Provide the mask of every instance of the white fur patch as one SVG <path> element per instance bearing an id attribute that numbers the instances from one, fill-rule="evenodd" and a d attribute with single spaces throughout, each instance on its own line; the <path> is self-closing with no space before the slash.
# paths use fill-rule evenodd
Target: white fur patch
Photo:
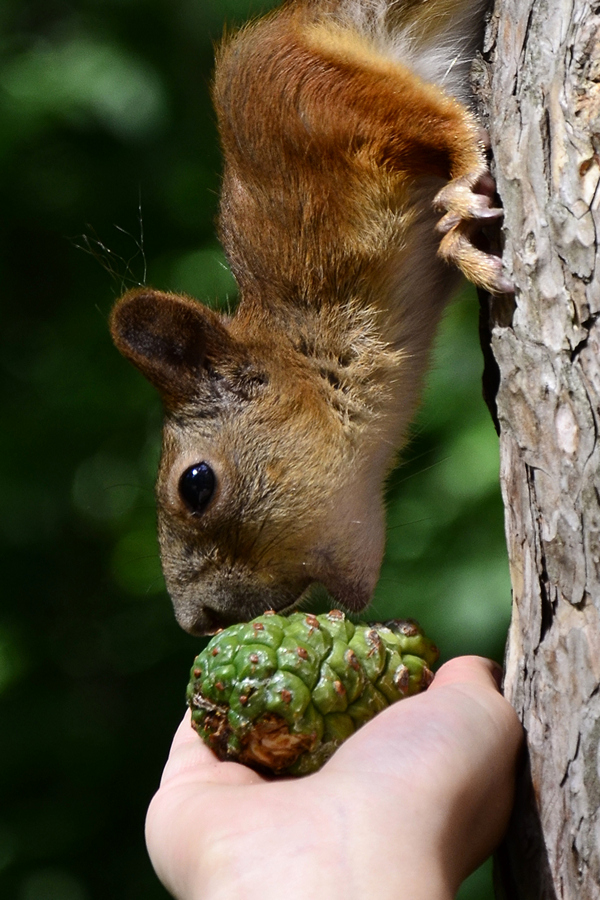
<path id="1" fill-rule="evenodd" d="M 438 85 L 465 104 L 470 105 L 469 70 L 475 53 L 481 41 L 483 30 L 483 15 L 489 0 L 476 0 L 472 2 L 458 2 L 450 15 L 440 14 L 432 0 L 422 0 L 419 10 L 412 16 L 403 16 L 399 9 L 402 0 L 341 0 L 334 16 L 342 23 L 347 23 L 360 32 L 367 35 L 381 53 L 401 62 L 409 67 L 424 80 Z"/>

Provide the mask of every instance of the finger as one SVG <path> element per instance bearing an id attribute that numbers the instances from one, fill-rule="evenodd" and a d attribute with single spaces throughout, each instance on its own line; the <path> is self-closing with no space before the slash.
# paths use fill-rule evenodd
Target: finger
<path id="1" fill-rule="evenodd" d="M 493 660 L 477 656 L 464 656 L 454 658 L 445 663 L 437 672 L 429 690 L 452 684 L 467 683 L 492 688 L 499 692 L 502 681 L 503 669 Z"/>
<path id="2" fill-rule="evenodd" d="M 196 872 L 202 868 L 203 862 L 195 848 L 202 846 L 202 832 L 206 825 L 206 810 L 218 808 L 227 792 L 237 785 L 250 785 L 263 780 L 258 774 L 242 765 L 219 761 L 191 727 L 191 719 L 188 711 L 176 732 L 159 789 L 151 801 L 146 818 L 146 842 L 151 861 L 159 878 L 175 898 L 192 896 L 189 887 L 197 882 Z"/>

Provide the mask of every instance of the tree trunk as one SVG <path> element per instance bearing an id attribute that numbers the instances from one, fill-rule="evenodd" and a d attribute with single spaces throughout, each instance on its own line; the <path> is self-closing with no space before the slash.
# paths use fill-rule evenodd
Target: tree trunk
<path id="1" fill-rule="evenodd" d="M 600 897 L 600 539 L 600 445 L 598 439 L 600 407 L 600 288 L 598 248 L 600 173 L 600 8 L 582 0 L 499 0 L 488 34 L 489 128 L 495 160 L 498 189 L 505 209 L 506 258 L 516 286 L 515 309 L 508 316 L 506 303 L 492 303 L 492 347 L 501 378 L 496 399 L 501 435 L 501 474 L 514 603 L 506 660 L 506 695 L 517 710 L 527 733 L 527 757 L 520 777 L 514 817 L 497 865 L 499 896 L 507 898 L 589 900 Z"/>

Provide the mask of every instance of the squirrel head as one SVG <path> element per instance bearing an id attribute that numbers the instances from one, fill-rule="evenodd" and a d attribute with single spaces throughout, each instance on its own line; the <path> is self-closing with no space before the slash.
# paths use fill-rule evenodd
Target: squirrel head
<path id="1" fill-rule="evenodd" d="M 157 486 L 159 537 L 163 570 L 179 623 L 191 633 L 202 634 L 261 613 L 266 609 L 287 610 L 294 606 L 311 583 L 322 583 L 340 605 L 357 612 L 369 602 L 380 567 L 384 540 L 381 467 L 361 451 L 360 433 L 365 428 L 352 404 L 351 390 L 343 391 L 353 361 L 339 354 L 327 366 L 307 348 L 307 334 L 252 317 L 250 324 L 241 311 L 231 320 L 188 298 L 144 288 L 127 293 L 112 310 L 111 329 L 116 346 L 160 390 L 165 408 L 163 443 Z"/>

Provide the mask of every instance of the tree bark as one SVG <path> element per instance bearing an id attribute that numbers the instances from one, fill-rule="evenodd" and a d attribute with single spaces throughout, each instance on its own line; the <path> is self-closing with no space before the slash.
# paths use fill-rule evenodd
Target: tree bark
<path id="1" fill-rule="evenodd" d="M 492 302 L 492 350 L 501 374 L 496 401 L 500 433 L 501 475 L 513 593 L 513 612 L 507 650 L 505 692 L 521 718 L 527 734 L 527 756 L 519 781 L 514 816 L 497 864 L 497 895 L 514 900 L 593 900 L 600 897 L 600 446 L 598 438 L 600 411 L 600 274 L 598 251 L 600 156 L 600 8 L 582 0 L 499 0 L 488 32 L 489 128 L 494 155 L 498 188 L 505 210 L 505 258 L 516 287 L 515 304 Z"/>

